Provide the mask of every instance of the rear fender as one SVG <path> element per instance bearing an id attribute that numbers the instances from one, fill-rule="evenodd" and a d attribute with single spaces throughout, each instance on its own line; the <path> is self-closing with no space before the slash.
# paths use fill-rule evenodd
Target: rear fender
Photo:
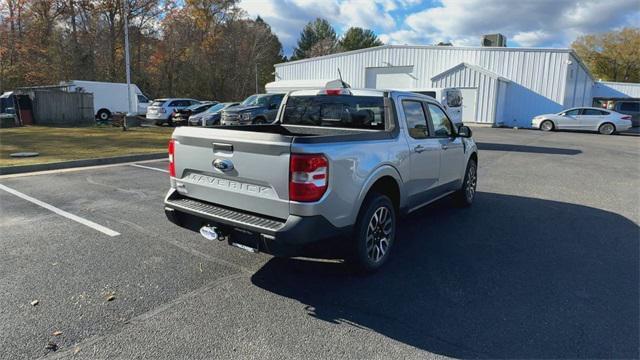
<path id="1" fill-rule="evenodd" d="M 400 174 L 396 168 L 388 164 L 384 164 L 374 170 L 365 181 L 361 190 L 354 204 L 352 214 L 354 214 L 353 223 L 355 223 L 357 219 L 357 215 L 366 197 L 374 184 L 380 179 L 386 176 L 392 177 L 398 185 L 400 193 L 399 206 L 401 210 L 405 208 L 406 200 L 406 196 L 402 178 Z"/>

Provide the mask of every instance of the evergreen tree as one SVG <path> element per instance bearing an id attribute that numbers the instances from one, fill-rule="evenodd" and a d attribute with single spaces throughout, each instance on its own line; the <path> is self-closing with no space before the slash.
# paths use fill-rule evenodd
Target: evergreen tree
<path id="1" fill-rule="evenodd" d="M 341 51 L 348 51 L 355 50 L 383 45 L 383 44 L 372 30 L 359 28 L 360 27 L 350 27 L 345 33 L 339 42 L 339 46 Z"/>
<path id="2" fill-rule="evenodd" d="M 327 20 L 319 18 L 308 23 L 302 31 L 296 47 L 293 52 L 292 60 L 297 60 L 312 57 L 326 55 L 336 52 L 337 42 L 336 32 Z"/>

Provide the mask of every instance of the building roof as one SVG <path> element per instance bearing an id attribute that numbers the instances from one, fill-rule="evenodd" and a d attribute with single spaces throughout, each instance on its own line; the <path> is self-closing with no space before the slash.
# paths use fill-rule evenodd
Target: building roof
<path id="1" fill-rule="evenodd" d="M 524 47 L 505 47 L 463 46 L 447 46 L 425 45 L 382 45 L 380 46 L 367 48 L 332 54 L 310 58 L 297 60 L 276 64 L 275 67 L 283 66 L 300 63 L 319 60 L 336 57 L 355 54 L 365 52 L 386 49 L 426 49 L 449 50 L 463 50 L 486 51 L 515 51 L 538 52 L 547 52 L 572 53 L 577 57 L 572 49 L 566 48 L 546 48 Z"/>
<path id="2" fill-rule="evenodd" d="M 470 64 L 463 62 L 450 68 L 432 77 L 431 80 L 434 81 L 447 76 L 463 68 L 468 68 L 472 70 L 486 75 L 497 80 L 505 81 L 506 82 L 510 82 L 510 80 L 498 74 L 488 70 L 475 65 Z"/>

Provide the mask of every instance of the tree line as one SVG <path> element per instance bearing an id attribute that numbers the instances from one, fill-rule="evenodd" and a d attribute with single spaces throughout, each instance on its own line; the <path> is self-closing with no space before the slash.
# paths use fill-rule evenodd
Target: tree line
<path id="1" fill-rule="evenodd" d="M 126 15 L 129 25 L 132 81 L 151 97 L 178 96 L 222 100 L 239 100 L 256 91 L 256 78 L 260 92 L 267 82 L 273 81 L 274 64 L 286 61 L 281 43 L 268 24 L 262 18 L 251 19 L 238 5 L 238 0 L 126 0 L 127 9 L 123 0 L 0 0 L 0 90 L 4 91 L 26 86 L 54 85 L 67 80 L 86 80 L 124 82 L 124 20 Z M 381 44 L 372 31 L 358 28 L 350 29 L 339 40 L 335 31 L 326 20 L 319 19 L 309 23 L 303 30 L 293 57 L 297 59 Z"/>
<path id="2" fill-rule="evenodd" d="M 578 55 L 585 63 L 595 78 L 609 81 L 628 82 L 640 82 L 640 28 L 635 28 L 629 27 L 616 31 L 607 32 L 599 34 L 591 34 L 580 36 L 572 43 L 572 47 Z"/>
<path id="3" fill-rule="evenodd" d="M 319 19 L 310 22 L 303 28 L 290 59 L 284 57 L 282 45 L 268 24 L 259 17 L 252 20 L 238 5 L 238 0 L 126 0 L 126 10 L 124 0 L 0 0 L 0 92 L 26 86 L 50 85 L 72 79 L 121 82 L 125 80 L 123 31 L 125 15 L 129 23 L 132 81 L 152 97 L 177 96 L 222 100 L 239 100 L 256 91 L 256 77 L 260 91 L 264 84 L 273 80 L 274 64 L 290 60 L 294 60 L 383 45 L 372 30 L 351 27 L 340 37 L 326 19 Z M 579 37 L 572 45 L 596 78 L 618 81 L 640 81 L 640 29 L 628 28 L 620 31 Z"/>

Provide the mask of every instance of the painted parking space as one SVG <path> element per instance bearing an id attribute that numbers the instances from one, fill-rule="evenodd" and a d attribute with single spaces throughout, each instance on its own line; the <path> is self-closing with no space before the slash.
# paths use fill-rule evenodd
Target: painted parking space
<path id="1" fill-rule="evenodd" d="M 637 351 L 638 303 L 638 198 L 633 191 L 640 183 L 632 155 L 639 155 L 638 139 L 584 134 L 544 133 L 496 129 L 473 129 L 478 143 L 493 144 L 480 153 L 480 181 L 477 201 L 471 209 L 452 208 L 446 199 L 408 217 L 399 226 L 397 254 L 383 271 L 371 277 L 353 276 L 339 263 L 276 259 L 263 254 L 253 255 L 174 226 L 164 218 L 162 200 L 169 186 L 166 173 L 145 167 L 166 169 L 166 162 L 128 164 L 93 169 L 0 179 L 0 184 L 119 232 L 121 236 L 111 237 L 0 190 L 0 244 L 0 292 L 10 295 L 0 299 L 4 322 L 0 326 L 8 344 L 0 357 L 17 358 L 51 356 L 89 358 L 151 356 L 158 358 L 237 357 L 259 353 L 265 358 L 299 357 L 434 358 L 442 356 L 507 358 L 520 357 L 633 357 Z M 51 340 L 61 347 L 55 354 L 43 348 Z M 65 335 L 50 335 L 59 329 Z"/>

